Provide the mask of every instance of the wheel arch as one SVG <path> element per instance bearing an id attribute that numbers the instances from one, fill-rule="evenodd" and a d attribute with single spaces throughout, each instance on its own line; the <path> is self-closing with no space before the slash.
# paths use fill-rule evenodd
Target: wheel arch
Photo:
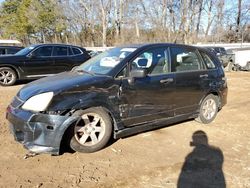
<path id="1" fill-rule="evenodd" d="M 70 120 L 62 126 L 60 137 L 57 139 L 60 141 L 59 146 L 60 153 L 64 148 L 65 144 L 66 144 L 67 149 L 71 150 L 67 147 L 69 146 L 69 142 L 68 141 L 70 140 L 68 136 L 68 134 L 72 134 L 73 129 L 72 129 L 74 124 L 78 119 L 78 117 L 73 117 L 75 118 L 70 118 Z M 81 108 L 75 109 L 74 113 L 75 112 L 82 110 L 85 110 L 91 108 L 101 108 L 111 117 L 112 125 L 112 138 L 114 138 L 114 134 L 113 134 L 115 130 L 119 130 L 119 125 L 118 127 L 117 121 L 114 115 L 111 110 L 106 107 L 102 105 L 97 105 L 93 106 L 86 106 Z"/>
<path id="2" fill-rule="evenodd" d="M 199 105 L 200 107 L 203 101 L 207 96 L 211 94 L 218 97 L 219 107 L 220 110 L 221 108 L 221 99 L 220 92 L 212 90 L 208 92 L 207 91 L 206 95 L 204 95 L 202 99 L 200 101 Z"/>
<path id="3" fill-rule="evenodd" d="M 21 77 L 20 73 L 17 68 L 16 66 L 7 64 L 0 64 L 0 68 L 5 68 L 3 67 L 11 68 L 14 72 L 15 70 L 16 76 L 17 74 L 17 79 L 19 79 Z"/>

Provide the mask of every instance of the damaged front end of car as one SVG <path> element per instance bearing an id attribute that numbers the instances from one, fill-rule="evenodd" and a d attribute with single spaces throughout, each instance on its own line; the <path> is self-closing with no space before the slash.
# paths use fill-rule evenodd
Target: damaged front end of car
<path id="1" fill-rule="evenodd" d="M 60 146 L 63 135 L 65 131 L 72 123 L 76 121 L 78 117 L 74 117 L 70 116 L 70 111 L 66 114 L 62 114 L 61 112 L 45 113 L 27 111 L 19 108 L 25 103 L 17 97 L 15 97 L 11 104 L 8 106 L 7 111 L 6 117 L 10 123 L 10 130 L 14 136 L 15 140 L 23 144 L 25 148 L 34 153 L 49 153 L 55 155 L 59 155 L 60 150 Z"/>
<path id="2" fill-rule="evenodd" d="M 112 82 L 107 82 L 111 84 L 102 84 L 102 87 L 98 86 L 83 84 L 65 85 L 59 89 L 53 89 L 56 83 L 50 82 L 51 87 L 45 88 L 48 79 L 44 79 L 38 87 L 38 84 L 30 84 L 21 89 L 7 108 L 6 118 L 10 123 L 10 129 L 14 136 L 15 140 L 23 144 L 25 148 L 34 153 L 49 153 L 53 155 L 59 155 L 64 136 L 67 132 L 68 128 L 76 122 L 81 117 L 73 114 L 78 110 L 86 109 L 93 106 L 101 106 L 109 111 L 115 112 L 118 109 L 114 109 L 117 102 L 117 96 L 118 86 Z M 109 77 L 98 77 L 94 79 L 104 81 L 112 79 Z M 118 117 L 120 113 L 113 113 Z M 34 83 L 40 82 L 39 80 Z"/>

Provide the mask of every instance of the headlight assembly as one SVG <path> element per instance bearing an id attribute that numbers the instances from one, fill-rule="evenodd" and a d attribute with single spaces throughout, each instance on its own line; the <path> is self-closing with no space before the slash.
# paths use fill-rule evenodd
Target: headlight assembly
<path id="1" fill-rule="evenodd" d="M 45 111 L 51 101 L 53 97 L 53 92 L 46 92 L 48 93 L 44 93 L 36 95 L 30 98 L 23 104 L 22 109 L 27 110 L 39 112 L 40 111 Z"/>

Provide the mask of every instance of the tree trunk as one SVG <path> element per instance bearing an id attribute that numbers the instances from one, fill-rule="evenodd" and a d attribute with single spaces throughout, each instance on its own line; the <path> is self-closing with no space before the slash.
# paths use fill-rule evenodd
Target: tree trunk
<path id="1" fill-rule="evenodd" d="M 46 43 L 45 35 L 43 31 L 42 33 L 42 37 L 43 43 Z"/>
<path id="2" fill-rule="evenodd" d="M 105 6 L 103 1 L 105 0 L 100 0 L 100 3 L 102 16 L 101 21 L 102 19 L 102 46 L 105 47 L 107 46 L 107 9 L 108 5 Z"/>
<path id="3" fill-rule="evenodd" d="M 188 4 L 187 1 L 189 0 L 183 0 L 182 7 L 182 18 L 183 32 L 182 36 L 184 44 L 187 44 L 188 43 L 187 38 L 187 32 L 189 25 L 188 27 L 187 18 L 187 8 Z"/>
<path id="4" fill-rule="evenodd" d="M 209 31 L 213 21 L 213 18 L 211 18 L 212 9 L 213 5 L 213 0 L 210 0 L 209 4 L 208 5 L 208 16 L 207 14 L 208 18 L 207 25 L 208 23 L 205 33 L 205 40 L 207 43 L 208 35 Z"/>
<path id="5" fill-rule="evenodd" d="M 199 3 L 199 10 L 197 22 L 196 29 L 196 33 L 195 31 L 196 35 L 195 37 L 197 41 L 198 38 L 200 25 L 201 16 L 203 5 L 203 0 L 200 0 Z"/>
<path id="6" fill-rule="evenodd" d="M 241 8 L 242 0 L 238 0 L 238 12 L 237 16 L 236 29 L 236 39 L 238 39 L 240 35 L 240 30 L 241 16 Z"/>
<path id="7" fill-rule="evenodd" d="M 138 40 L 140 37 L 140 32 L 137 20 L 135 22 L 136 36 Z"/>

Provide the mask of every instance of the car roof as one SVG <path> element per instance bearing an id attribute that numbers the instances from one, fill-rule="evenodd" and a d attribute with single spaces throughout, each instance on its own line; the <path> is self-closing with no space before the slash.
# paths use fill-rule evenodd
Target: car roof
<path id="1" fill-rule="evenodd" d="M 30 46 L 34 47 L 47 46 L 62 46 L 73 47 L 85 49 L 85 48 L 82 47 L 69 44 L 65 44 L 55 43 L 47 43 L 45 44 L 34 44 Z"/>
<path id="2" fill-rule="evenodd" d="M 162 47 L 166 46 L 171 47 L 178 47 L 191 48 L 195 50 L 196 49 L 201 50 L 205 52 L 210 54 L 211 56 L 211 52 L 206 47 L 200 46 L 196 46 L 183 44 L 171 43 L 145 43 L 143 44 L 133 44 L 118 46 L 116 47 L 123 48 L 140 48 L 140 50 L 144 50 L 148 48 L 155 47 L 159 47 L 163 46 Z"/>
<path id="3" fill-rule="evenodd" d="M 3 45 L 5 46 L 1 45 L 0 44 L 0 48 L 23 48 L 25 47 L 17 46 L 13 46 Z"/>
<path id="4" fill-rule="evenodd" d="M 145 43 L 143 44 L 133 44 L 118 46 L 116 47 L 131 48 L 147 48 L 161 46 L 179 47 L 187 47 L 191 48 L 190 47 L 195 49 L 200 48 L 200 47 L 189 45 L 182 44 L 170 43 Z"/>

